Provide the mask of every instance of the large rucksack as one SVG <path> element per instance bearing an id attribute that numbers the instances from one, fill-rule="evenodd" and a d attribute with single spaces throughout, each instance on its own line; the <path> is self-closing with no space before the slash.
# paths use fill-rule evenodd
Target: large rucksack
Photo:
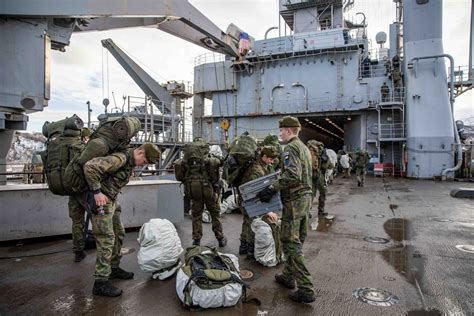
<path id="1" fill-rule="evenodd" d="M 137 134 L 141 126 L 140 122 L 137 118 L 124 116 L 104 120 L 92 135 L 90 140 L 86 145 L 81 142 L 80 132 L 83 127 L 83 122 L 76 114 L 71 117 L 57 122 L 45 122 L 43 129 L 43 133 L 48 139 L 46 143 L 46 149 L 41 155 L 44 163 L 47 182 L 52 193 L 59 195 L 73 195 L 87 190 L 87 184 L 84 177 L 83 170 L 84 164 L 92 158 L 105 156 L 114 152 L 123 151 L 128 148 L 131 138 Z"/>
<path id="2" fill-rule="evenodd" d="M 55 122 L 51 122 L 46 121 L 43 126 L 43 135 L 47 137 L 46 146 L 46 150 L 41 153 L 41 157 L 44 165 L 44 170 L 46 177 L 47 183 L 51 192 L 58 195 L 68 195 L 73 193 L 65 175 L 66 168 L 72 159 L 78 156 L 83 149 L 84 145 L 81 140 L 81 130 L 83 127 L 83 121 L 75 114 L 71 117 Z"/>
<path id="3" fill-rule="evenodd" d="M 176 179 L 185 184 L 185 191 L 187 197 L 198 200 L 206 200 L 211 199 L 214 192 L 213 186 L 218 184 L 220 176 L 219 172 L 219 168 L 221 164 L 220 160 L 214 157 L 209 157 L 209 145 L 201 140 L 183 145 L 183 158 L 176 161 L 174 165 Z"/>
<path id="4" fill-rule="evenodd" d="M 128 149 L 131 140 L 139 131 L 142 125 L 137 117 L 120 116 L 122 117 L 113 117 L 102 121 L 97 129 L 92 134 L 89 141 L 80 155 L 75 156 L 71 161 L 65 172 L 70 187 L 73 193 L 83 192 L 87 190 L 87 184 L 84 177 L 83 168 L 85 163 L 93 158 L 106 156 L 115 152 L 123 152 Z"/>
<path id="5" fill-rule="evenodd" d="M 252 164 L 257 158 L 257 151 L 258 147 L 257 140 L 253 137 L 247 134 L 249 133 L 244 133 L 232 142 L 229 147 L 229 151 L 225 161 L 224 172 L 224 179 L 228 182 L 230 186 L 237 187 L 241 184 L 240 181 L 245 172 Z"/>
<path id="6" fill-rule="evenodd" d="M 176 278 L 176 290 L 178 296 L 185 306 L 190 307 L 212 308 L 232 306 L 238 303 L 248 286 L 241 280 L 238 260 L 236 256 L 232 254 L 224 254 L 219 252 L 214 248 L 195 246 L 187 249 L 185 256 L 185 265 L 180 269 Z"/>

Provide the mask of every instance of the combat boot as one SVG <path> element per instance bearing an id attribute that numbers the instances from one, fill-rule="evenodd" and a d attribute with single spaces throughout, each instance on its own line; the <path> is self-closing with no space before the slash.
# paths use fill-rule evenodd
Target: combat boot
<path id="1" fill-rule="evenodd" d="M 109 279 L 115 279 L 128 280 L 133 278 L 134 277 L 134 273 L 132 272 L 128 272 L 124 270 L 119 267 L 115 268 L 112 268 L 111 275 L 110 273 Z"/>
<path id="2" fill-rule="evenodd" d="M 193 239 L 193 246 L 200 246 L 200 239 Z"/>
<path id="3" fill-rule="evenodd" d="M 224 237 L 218 240 L 219 246 L 220 247 L 225 247 L 227 244 L 227 239 L 228 238 Z"/>
<path id="4" fill-rule="evenodd" d="M 361 185 L 361 182 L 359 180 L 358 182 L 358 187 L 362 186 Z"/>
<path id="5" fill-rule="evenodd" d="M 247 254 L 248 246 L 247 242 L 245 240 L 241 240 L 241 242 L 239 248 L 239 254 L 242 255 Z"/>
<path id="6" fill-rule="evenodd" d="M 80 251 L 75 251 L 74 253 L 75 255 L 74 262 L 80 262 L 86 257 L 86 253 L 82 250 Z"/>
<path id="7" fill-rule="evenodd" d="M 324 217 L 328 216 L 328 213 L 322 210 L 318 210 L 318 217 Z"/>
<path id="8" fill-rule="evenodd" d="M 315 294 L 311 292 L 304 292 L 300 290 L 298 290 L 289 294 L 289 298 L 294 301 L 304 303 L 311 303 L 315 301 Z"/>
<path id="9" fill-rule="evenodd" d="M 248 244 L 247 253 L 247 259 L 255 260 L 253 259 L 255 259 L 254 252 L 254 244 Z"/>
<path id="10" fill-rule="evenodd" d="M 116 297 L 121 295 L 122 294 L 122 290 L 114 286 L 107 280 L 103 281 L 104 280 L 96 280 L 94 283 L 93 290 L 93 294 L 96 295 L 104 296 L 109 297 Z"/>
<path id="11" fill-rule="evenodd" d="M 290 280 L 283 276 L 283 274 L 276 274 L 275 277 L 276 282 L 282 285 L 287 288 L 292 289 L 293 289 L 296 287 L 296 283 L 295 280 Z"/>

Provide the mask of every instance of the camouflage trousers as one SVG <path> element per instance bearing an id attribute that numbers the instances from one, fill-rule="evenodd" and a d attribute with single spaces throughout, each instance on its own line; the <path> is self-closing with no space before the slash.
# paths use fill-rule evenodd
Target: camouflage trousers
<path id="1" fill-rule="evenodd" d="M 314 294 L 312 278 L 305 264 L 305 259 L 302 250 L 303 242 L 307 233 L 308 219 L 308 215 L 312 199 L 310 195 L 305 195 L 297 199 L 283 202 L 283 209 L 281 225 L 281 240 L 283 252 L 286 259 L 283 271 L 283 276 L 288 279 L 295 279 L 298 289 L 304 292 Z"/>
<path id="2" fill-rule="evenodd" d="M 97 249 L 96 254 L 96 262 L 94 276 L 95 280 L 107 280 L 111 272 L 111 268 L 119 267 L 120 261 L 122 256 L 121 251 L 122 246 L 125 235 L 125 230 L 120 219 L 121 209 L 119 202 L 109 201 L 104 207 L 105 215 L 95 214 L 92 215 L 92 228 L 95 236 Z"/>
<path id="3" fill-rule="evenodd" d="M 255 235 L 251 228 L 251 224 L 254 218 L 250 218 L 244 207 L 242 206 L 243 202 L 242 198 L 239 193 L 238 199 L 238 203 L 240 207 L 241 212 L 243 216 L 243 220 L 242 225 L 240 238 L 241 242 L 245 242 L 250 244 L 254 244 L 255 236 Z"/>
<path id="4" fill-rule="evenodd" d="M 363 184 L 364 184 L 366 175 L 366 168 L 360 167 L 356 167 L 356 171 L 357 181 Z"/>
<path id="5" fill-rule="evenodd" d="M 244 207 L 241 207 L 243 218 L 242 228 L 240 238 L 241 242 L 245 242 L 249 244 L 254 244 L 255 238 L 255 233 L 252 231 L 251 226 L 253 220 L 254 219 L 249 217 Z"/>
<path id="6" fill-rule="evenodd" d="M 318 191 L 319 191 L 318 204 L 318 211 L 319 211 L 323 212 L 325 208 L 325 204 L 327 191 L 327 186 L 326 181 L 324 175 L 320 175 L 319 177 L 315 178 L 313 178 L 313 187 L 312 192 L 313 192 L 312 196 L 313 200 L 316 196 Z"/>
<path id="7" fill-rule="evenodd" d="M 269 225 L 272 231 L 272 234 L 275 244 L 276 257 L 280 263 L 282 260 L 282 255 L 281 234 L 281 228 L 279 224 L 274 222 L 266 215 L 263 215 L 261 219 Z M 300 233 L 300 241 L 301 239 L 301 231 Z M 304 242 L 304 238 L 303 241 L 301 242 Z M 305 238 L 306 234 L 304 237 Z"/>
<path id="8" fill-rule="evenodd" d="M 350 178 L 351 168 L 343 168 L 342 170 L 343 178 Z"/>
<path id="9" fill-rule="evenodd" d="M 220 218 L 220 207 L 218 199 L 214 196 L 212 199 L 206 200 L 200 200 L 192 199 L 191 203 L 192 203 L 191 209 L 192 211 L 192 238 L 195 240 L 200 240 L 203 234 L 202 229 L 202 215 L 205 205 L 211 216 L 212 228 L 215 236 L 218 240 L 223 238 L 224 236 L 222 224 Z"/>
<path id="10" fill-rule="evenodd" d="M 86 213 L 85 203 L 85 199 L 84 195 L 75 195 L 73 196 L 69 196 L 68 206 L 69 212 L 69 216 L 72 221 L 72 233 L 73 251 L 80 251 L 84 250 L 85 243 L 84 236 L 85 215 Z"/>

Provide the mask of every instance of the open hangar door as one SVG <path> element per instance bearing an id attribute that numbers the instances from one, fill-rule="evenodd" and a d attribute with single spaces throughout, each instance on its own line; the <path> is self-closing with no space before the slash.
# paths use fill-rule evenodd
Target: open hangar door
<path id="1" fill-rule="evenodd" d="M 350 116 L 344 115 L 345 116 L 337 115 L 327 115 L 329 116 L 298 117 L 302 126 L 300 137 L 305 144 L 309 140 L 314 139 L 324 143 L 325 147 L 333 150 L 337 152 L 338 150 L 343 149 L 344 143 L 344 126 L 348 119 L 351 120 Z"/>

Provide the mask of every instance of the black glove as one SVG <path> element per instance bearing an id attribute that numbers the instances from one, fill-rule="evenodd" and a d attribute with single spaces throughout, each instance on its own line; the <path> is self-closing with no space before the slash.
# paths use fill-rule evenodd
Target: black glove
<path id="1" fill-rule="evenodd" d="M 271 186 L 268 187 L 258 193 L 257 196 L 261 202 L 268 203 L 272 198 L 275 193 L 276 195 L 276 190 Z"/>

